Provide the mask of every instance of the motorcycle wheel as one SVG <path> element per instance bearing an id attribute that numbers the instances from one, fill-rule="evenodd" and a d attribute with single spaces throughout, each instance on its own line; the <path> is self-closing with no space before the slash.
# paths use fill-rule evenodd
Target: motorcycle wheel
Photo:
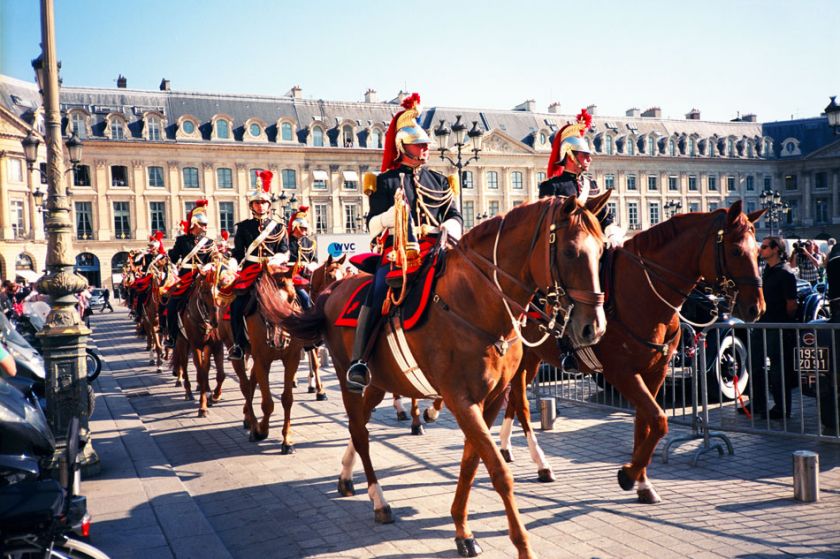
<path id="1" fill-rule="evenodd" d="M 738 336 L 729 334 L 721 337 L 719 347 L 715 348 L 715 352 L 708 351 L 708 367 L 707 372 L 709 401 L 716 401 L 722 396 L 723 400 L 734 400 L 738 394 L 747 394 L 749 378 L 748 366 L 749 362 L 746 346 Z M 738 379 L 737 392 L 734 381 L 734 373 L 737 373 Z M 716 343 L 711 343 L 711 339 L 707 350 L 711 350 Z"/>
<path id="2" fill-rule="evenodd" d="M 101 372 L 102 366 L 101 358 L 96 350 L 90 348 L 86 348 L 86 361 L 87 379 L 89 383 L 95 381 Z"/>
<path id="3" fill-rule="evenodd" d="M 109 556 L 100 550 L 88 544 L 69 538 L 63 537 L 54 543 L 52 551 L 46 557 L 53 559 L 110 559 Z M 5 546 L 0 557 L 3 559 L 40 559 L 45 557 L 45 550 L 39 546 L 26 542 L 19 542 Z"/>

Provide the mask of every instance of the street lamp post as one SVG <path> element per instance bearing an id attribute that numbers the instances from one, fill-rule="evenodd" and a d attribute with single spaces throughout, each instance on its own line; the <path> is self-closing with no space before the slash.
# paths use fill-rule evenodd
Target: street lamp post
<path id="1" fill-rule="evenodd" d="M 781 235 L 781 222 L 782 216 L 788 214 L 790 208 L 788 204 L 781 201 L 781 194 L 777 191 L 767 189 L 760 194 L 760 205 L 767 210 L 766 215 L 766 219 L 769 225 L 770 232 L 770 236 L 775 236 L 777 223 L 779 226 L 778 234 Z"/>
<path id="2" fill-rule="evenodd" d="M 675 200 L 670 200 L 663 205 L 667 218 L 673 217 L 675 214 L 679 213 L 682 208 L 682 202 Z"/>
<path id="3" fill-rule="evenodd" d="M 840 134 L 840 106 L 836 101 L 836 96 L 831 96 L 829 105 L 824 110 L 829 124 L 834 130 L 835 135 Z"/>
<path id="4" fill-rule="evenodd" d="M 72 224 L 70 218 L 70 203 L 64 183 L 64 163 L 59 106 L 59 85 L 55 38 L 53 0 L 41 0 L 42 55 L 33 62 L 41 91 L 45 110 L 45 139 L 47 166 L 47 193 L 45 223 L 47 237 L 46 274 L 36 282 L 37 291 L 48 294 L 51 308 L 40 334 L 47 373 L 47 416 L 54 435 L 62 447 L 72 417 L 80 418 L 84 438 L 88 439 L 88 390 L 85 369 L 85 348 L 90 331 L 83 323 L 76 308 L 78 296 L 87 286 L 87 281 L 73 271 L 74 263 L 72 256 Z M 89 441 L 82 459 L 85 471 L 90 474 L 98 468 L 98 459 Z M 81 143 L 72 146 L 71 157 L 80 157 Z M 54 458 L 53 467 L 57 467 L 62 451 L 59 447 Z"/>
<path id="5" fill-rule="evenodd" d="M 456 115 L 456 119 L 451 128 L 447 127 L 445 119 L 441 119 L 439 126 L 434 132 L 438 142 L 438 148 L 441 160 L 446 161 L 457 168 L 460 187 L 459 200 L 459 209 L 463 214 L 463 184 L 464 180 L 463 169 L 468 166 L 471 162 L 476 161 L 480 158 L 479 153 L 482 147 L 483 130 L 478 127 L 478 122 L 473 120 L 471 129 L 467 132 L 467 126 L 461 122 L 462 115 Z M 464 159 L 462 153 L 465 146 L 465 135 L 472 141 L 472 155 Z M 449 140 L 450 135 L 454 136 L 455 159 L 449 156 Z"/>

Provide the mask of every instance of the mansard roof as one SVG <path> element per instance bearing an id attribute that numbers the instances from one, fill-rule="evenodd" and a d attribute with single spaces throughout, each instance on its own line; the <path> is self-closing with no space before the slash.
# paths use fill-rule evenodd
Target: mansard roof
<path id="1" fill-rule="evenodd" d="M 763 123 L 764 134 L 772 138 L 777 150 L 787 138 L 794 138 L 799 141 L 799 149 L 802 157 L 806 157 L 813 152 L 837 141 L 837 137 L 828 125 L 827 117 L 823 115 L 821 117 Z"/>

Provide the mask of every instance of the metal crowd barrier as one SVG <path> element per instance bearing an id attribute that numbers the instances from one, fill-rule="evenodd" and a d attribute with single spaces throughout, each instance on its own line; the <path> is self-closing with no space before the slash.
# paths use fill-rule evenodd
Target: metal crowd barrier
<path id="1" fill-rule="evenodd" d="M 687 324 L 682 324 L 682 336 L 663 385 L 656 397 L 671 423 L 691 426 L 691 436 L 667 440 L 662 449 L 662 459 L 667 462 L 669 451 L 673 446 L 689 440 L 704 439 L 695 455 L 694 462 L 703 454 L 712 450 L 734 452 L 731 440 L 720 431 L 758 433 L 774 436 L 805 437 L 840 443 L 840 394 L 838 376 L 840 369 L 840 324 L 826 323 L 788 324 L 720 322 L 698 332 Z M 567 367 L 557 368 L 543 364 L 534 382 L 533 390 L 536 397 L 552 397 L 581 404 L 632 411 L 632 405 L 599 375 L 588 375 Z M 765 413 L 738 413 L 745 407 L 764 408 Z M 782 389 L 786 381 L 791 391 Z M 707 372 L 698 376 L 697 371 Z"/>

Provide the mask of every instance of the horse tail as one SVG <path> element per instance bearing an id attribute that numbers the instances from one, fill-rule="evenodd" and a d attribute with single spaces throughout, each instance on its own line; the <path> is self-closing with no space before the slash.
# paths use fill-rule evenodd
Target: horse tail
<path id="1" fill-rule="evenodd" d="M 325 307 L 331 290 L 328 289 L 321 293 L 316 300 L 311 308 L 302 313 L 297 312 L 293 312 L 287 317 L 282 320 L 282 327 L 294 338 L 299 340 L 306 346 L 314 346 L 321 342 L 326 323 L 326 316 Z"/>

